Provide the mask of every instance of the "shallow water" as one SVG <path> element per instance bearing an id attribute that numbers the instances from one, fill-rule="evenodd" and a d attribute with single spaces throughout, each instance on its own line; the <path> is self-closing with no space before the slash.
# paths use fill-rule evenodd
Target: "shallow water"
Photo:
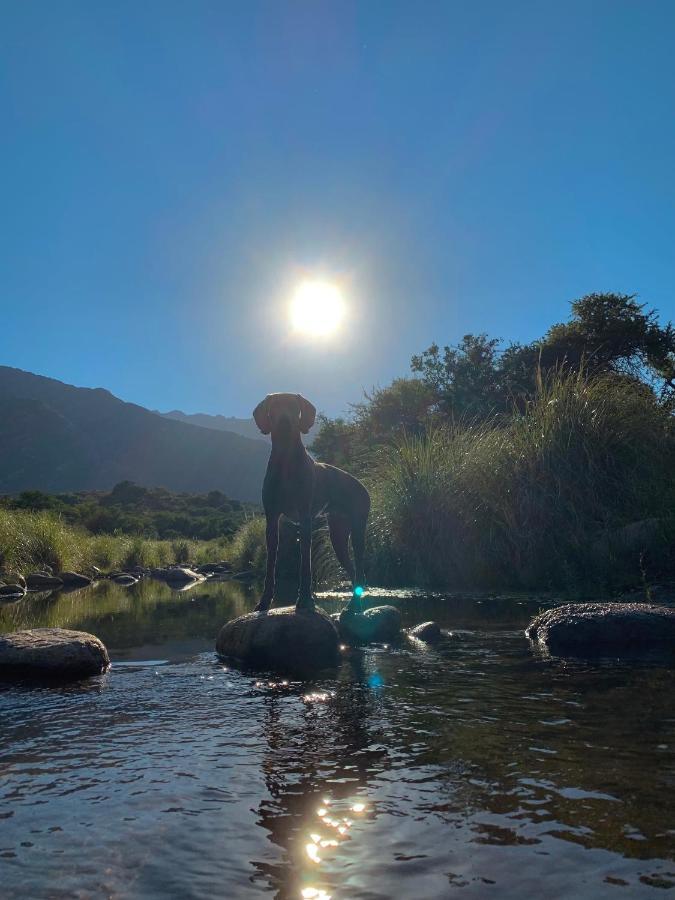
<path id="1" fill-rule="evenodd" d="M 225 666 L 213 656 L 214 639 L 222 622 L 249 609 L 253 600 L 237 583 L 209 584 L 179 594 L 153 581 L 126 590 L 107 583 L 75 593 L 31 597 L 0 609 L 0 631 L 54 624 L 93 631 L 107 643 L 114 665 L 107 675 L 68 686 L 0 685 L 0 897 L 247 898 L 265 894 L 280 898 L 507 898 L 652 897 L 675 894 L 675 669 L 665 662 L 565 661 L 538 656 L 523 637 L 523 627 L 543 602 L 518 598 L 379 596 L 370 602 L 398 602 L 409 625 L 433 617 L 454 634 L 438 651 L 410 644 L 346 652 L 338 672 L 313 682 L 291 683 Z M 322 598 L 323 607 L 333 612 L 340 603 Z"/>

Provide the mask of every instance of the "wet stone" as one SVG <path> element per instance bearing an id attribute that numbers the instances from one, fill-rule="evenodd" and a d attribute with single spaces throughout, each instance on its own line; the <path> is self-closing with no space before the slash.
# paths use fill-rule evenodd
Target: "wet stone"
<path id="1" fill-rule="evenodd" d="M 362 614 L 345 610 L 340 614 L 338 620 L 341 639 L 354 644 L 361 644 L 373 642 L 382 642 L 395 640 L 401 636 L 401 613 L 395 606 L 384 605 L 371 608 Z"/>
<path id="2" fill-rule="evenodd" d="M 216 646 L 217 653 L 221 656 L 235 659 L 253 667 L 283 672 L 301 673 L 317 671 L 335 666 L 339 657 L 339 635 L 330 617 L 320 610 L 296 612 L 295 607 L 272 608 L 268 613 L 251 613 L 237 618 L 225 624 L 218 635 Z"/>
<path id="3" fill-rule="evenodd" d="M 436 622 L 428 621 L 413 627 L 408 632 L 410 636 L 422 641 L 429 643 L 434 643 L 440 641 L 443 636 L 440 626 Z"/>
<path id="4" fill-rule="evenodd" d="M 526 630 L 527 637 L 538 642 L 554 653 L 581 655 L 591 655 L 605 652 L 630 654 L 654 650 L 675 650 L 675 610 L 653 604 L 608 602 L 567 604 L 547 610 L 534 618 Z"/>
<path id="5" fill-rule="evenodd" d="M 98 638 L 86 632 L 56 628 L 36 628 L 0 635 L 0 675 L 29 674 L 73 678 L 102 674 L 109 667 L 110 661 L 106 648 Z"/>

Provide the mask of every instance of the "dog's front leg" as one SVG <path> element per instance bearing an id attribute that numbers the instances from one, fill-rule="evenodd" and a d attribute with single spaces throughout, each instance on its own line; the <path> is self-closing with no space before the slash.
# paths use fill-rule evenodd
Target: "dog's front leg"
<path id="1" fill-rule="evenodd" d="M 267 558 L 266 573 L 263 593 L 261 598 L 254 611 L 267 611 L 274 601 L 275 589 L 275 571 L 278 547 L 279 535 L 279 519 L 280 517 L 278 513 L 268 513 L 266 516 L 266 542 Z"/>
<path id="2" fill-rule="evenodd" d="M 301 563 L 300 572 L 300 583 L 296 610 L 314 610 L 314 601 L 312 596 L 311 573 L 311 551 L 312 519 L 311 515 L 301 517 L 300 524 Z"/>

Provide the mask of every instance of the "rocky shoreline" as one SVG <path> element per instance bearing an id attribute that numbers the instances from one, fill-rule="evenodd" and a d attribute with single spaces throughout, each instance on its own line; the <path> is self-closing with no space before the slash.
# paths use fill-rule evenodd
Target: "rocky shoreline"
<path id="1" fill-rule="evenodd" d="M 235 572 L 228 560 L 198 565 L 176 565 L 152 568 L 138 565 L 126 569 L 104 572 L 92 565 L 82 572 L 66 571 L 55 571 L 51 566 L 44 566 L 40 569 L 26 574 L 0 569 L 0 603 L 12 603 L 21 600 L 29 593 L 47 591 L 76 590 L 103 580 L 109 580 L 123 587 L 131 587 L 143 579 L 150 578 L 163 581 L 177 590 L 184 590 L 206 580 L 221 581 L 229 580 L 248 581 L 255 577 L 252 571 Z"/>

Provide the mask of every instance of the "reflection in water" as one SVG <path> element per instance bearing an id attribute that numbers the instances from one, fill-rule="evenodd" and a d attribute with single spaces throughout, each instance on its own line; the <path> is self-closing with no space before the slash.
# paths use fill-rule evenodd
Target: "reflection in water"
<path id="1" fill-rule="evenodd" d="M 109 645 L 114 667 L 105 677 L 54 688 L 0 685 L 0 897 L 259 897 L 263 892 L 280 899 L 423 898 L 502 896 L 613 897 L 624 886 L 632 899 L 675 888 L 675 675 L 670 665 L 570 662 L 534 656 L 521 630 L 542 602 L 520 598 L 394 596 L 409 623 L 433 618 L 453 631 L 453 639 L 436 649 L 416 644 L 348 651 L 334 676 L 303 683 L 224 667 L 212 650 L 221 623 L 251 607 L 253 599 L 239 583 L 205 584 L 182 595 L 152 581 L 127 590 L 108 583 L 73 594 L 35 595 L 0 609 L 0 630 L 39 625 L 62 625 L 94 631 Z M 340 607 L 327 596 L 321 603 L 332 612 Z"/>

